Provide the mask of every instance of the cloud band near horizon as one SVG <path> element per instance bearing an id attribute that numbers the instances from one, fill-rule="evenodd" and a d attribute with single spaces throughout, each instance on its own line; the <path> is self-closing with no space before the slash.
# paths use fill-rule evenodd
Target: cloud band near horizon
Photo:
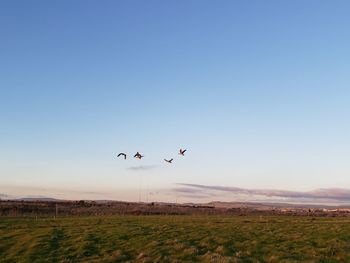
<path id="1" fill-rule="evenodd" d="M 291 191 L 285 190 L 263 189 L 248 189 L 236 187 L 219 186 L 215 186 L 196 184 L 179 183 L 176 185 L 183 186 L 173 189 L 178 192 L 183 192 L 187 194 L 192 193 L 197 195 L 200 193 L 206 193 L 221 192 L 254 196 L 282 198 L 303 199 L 314 199 L 331 200 L 344 202 L 350 202 L 350 189 L 336 188 L 323 188 L 310 191 Z"/>

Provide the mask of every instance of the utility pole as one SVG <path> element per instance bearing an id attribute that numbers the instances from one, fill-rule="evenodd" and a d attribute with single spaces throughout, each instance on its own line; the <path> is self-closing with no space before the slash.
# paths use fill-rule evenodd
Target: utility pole
<path id="1" fill-rule="evenodd" d="M 55 218 L 57 218 L 58 214 L 58 205 L 56 202 L 55 207 Z"/>
<path id="2" fill-rule="evenodd" d="M 139 203 L 141 203 L 141 191 L 142 181 L 142 177 L 140 173 L 139 178 Z"/>

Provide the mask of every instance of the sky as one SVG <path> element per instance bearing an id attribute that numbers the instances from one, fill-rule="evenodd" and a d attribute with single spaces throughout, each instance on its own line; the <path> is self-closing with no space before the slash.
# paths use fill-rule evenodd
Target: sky
<path id="1" fill-rule="evenodd" d="M 202 0 L 180 1 L 22 1 L 12 0 L 0 2 L 0 193 L 4 196 L 46 196 L 68 199 L 106 199 L 136 201 L 151 201 L 206 202 L 212 200 L 242 201 L 271 198 L 264 190 L 282 191 L 303 193 L 340 192 L 340 197 L 330 199 L 343 202 L 343 194 L 350 189 L 350 73 L 350 21 L 348 1 L 271 1 L 206 1 Z M 290 196 L 272 194 L 273 199 L 296 198 L 295 193 Z M 130 158 L 124 161 L 115 157 L 120 152 L 126 152 Z M 130 157 L 138 151 L 146 156 L 141 160 Z M 184 157 L 177 155 L 180 148 L 188 149 Z M 172 164 L 164 163 L 163 158 L 175 158 Z M 308 201 L 317 201 L 314 196 L 307 194 Z M 350 203 L 350 193 L 345 201 Z M 237 194 L 236 188 L 244 190 Z"/>

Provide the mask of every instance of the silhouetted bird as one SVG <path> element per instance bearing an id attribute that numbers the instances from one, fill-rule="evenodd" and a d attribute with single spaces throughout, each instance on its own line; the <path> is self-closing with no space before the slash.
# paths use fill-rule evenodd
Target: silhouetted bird
<path id="1" fill-rule="evenodd" d="M 145 156 L 143 156 L 138 152 L 133 156 L 136 158 L 140 159 L 144 157 Z"/>
<path id="2" fill-rule="evenodd" d="M 119 153 L 117 156 L 117 157 L 124 156 L 124 159 L 126 159 L 127 155 L 124 153 Z"/>
<path id="3" fill-rule="evenodd" d="M 184 154 L 187 150 L 186 149 L 184 150 L 180 149 L 179 155 L 185 156 L 184 155 Z"/>
<path id="4" fill-rule="evenodd" d="M 169 163 L 172 163 L 173 159 L 168 160 L 166 159 L 163 160 Z"/>

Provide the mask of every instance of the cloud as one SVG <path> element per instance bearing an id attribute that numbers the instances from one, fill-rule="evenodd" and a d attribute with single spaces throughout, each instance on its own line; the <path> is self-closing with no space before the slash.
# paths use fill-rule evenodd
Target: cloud
<path id="1" fill-rule="evenodd" d="M 175 191 L 179 193 L 189 193 L 191 194 L 195 193 L 199 193 L 203 191 L 200 189 L 193 188 L 183 187 L 178 187 L 172 190 Z"/>
<path id="2" fill-rule="evenodd" d="M 132 166 L 127 168 L 128 170 L 139 171 L 143 171 L 155 169 L 157 167 L 154 165 L 141 165 L 139 166 Z"/>
<path id="3" fill-rule="evenodd" d="M 176 187 L 178 188 L 174 188 L 169 191 L 167 191 L 163 192 L 170 195 L 174 195 L 174 194 L 179 197 L 196 198 L 196 199 L 211 198 L 214 196 L 216 196 L 216 194 L 208 191 L 204 191 L 201 189 L 192 188 L 186 187 Z"/>
<path id="4" fill-rule="evenodd" d="M 350 202 L 350 189 L 334 188 L 324 188 L 306 192 L 300 191 L 275 190 L 273 189 L 248 189 L 235 187 L 217 186 L 210 186 L 206 185 L 194 184 L 178 183 L 183 187 L 180 187 L 175 191 L 197 194 L 200 189 L 203 193 L 214 192 L 223 192 L 240 195 L 256 196 L 278 198 L 287 198 L 296 200 L 307 199 L 311 199 L 318 200 L 316 199 L 328 200 L 343 201 Z"/>
<path id="5" fill-rule="evenodd" d="M 212 195 L 206 195 L 202 194 L 204 195 L 198 194 L 182 194 L 178 196 L 180 197 L 192 199 L 194 198 L 197 199 L 206 199 L 212 197 Z"/>

